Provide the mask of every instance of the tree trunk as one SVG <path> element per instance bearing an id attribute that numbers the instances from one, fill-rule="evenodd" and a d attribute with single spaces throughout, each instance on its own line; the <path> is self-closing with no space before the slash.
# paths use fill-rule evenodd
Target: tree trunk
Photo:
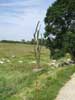
<path id="1" fill-rule="evenodd" d="M 72 57 L 71 59 L 75 62 L 75 51 L 72 51 L 72 55 L 71 53 Z"/>

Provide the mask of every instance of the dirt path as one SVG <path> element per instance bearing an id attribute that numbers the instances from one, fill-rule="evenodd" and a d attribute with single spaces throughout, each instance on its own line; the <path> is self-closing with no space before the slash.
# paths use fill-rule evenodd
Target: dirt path
<path id="1" fill-rule="evenodd" d="M 75 100 L 75 75 L 74 73 L 70 81 L 65 84 L 65 85 L 60 91 L 56 99 L 57 100 Z"/>

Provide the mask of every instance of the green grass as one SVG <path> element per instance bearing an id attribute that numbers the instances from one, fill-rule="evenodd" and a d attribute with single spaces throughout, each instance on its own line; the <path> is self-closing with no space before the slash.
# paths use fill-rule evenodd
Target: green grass
<path id="1" fill-rule="evenodd" d="M 42 49 L 41 56 L 41 65 L 43 68 L 43 70 L 39 72 L 33 72 L 33 68 L 37 65 L 31 62 L 35 61 L 33 47 L 33 45 L 17 44 L 0 43 L 0 61 L 3 57 L 5 60 L 5 62 L 4 64 L 0 64 L 0 100 L 54 100 L 56 97 L 61 87 L 69 80 L 71 76 L 75 71 L 75 66 L 68 66 L 57 68 L 50 67 L 48 64 L 50 60 L 49 59 L 49 50 L 43 47 Z M 6 60 L 8 59 L 10 60 L 9 64 Z M 13 59 L 12 55 L 16 55 L 15 56 Z M 20 60 L 24 62 L 20 63 L 19 62 Z"/>

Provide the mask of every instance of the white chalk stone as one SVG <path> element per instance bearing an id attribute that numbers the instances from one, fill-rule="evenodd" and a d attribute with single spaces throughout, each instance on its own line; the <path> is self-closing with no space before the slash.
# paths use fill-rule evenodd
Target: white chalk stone
<path id="1" fill-rule="evenodd" d="M 35 61 L 31 61 L 31 63 L 35 64 L 37 62 Z"/>
<path id="2" fill-rule="evenodd" d="M 68 62 L 72 60 L 71 59 L 67 59 Z"/>
<path id="3" fill-rule="evenodd" d="M 57 62 L 55 61 L 57 60 L 52 60 L 53 63 Z"/>
<path id="4" fill-rule="evenodd" d="M 4 62 L 2 61 L 0 61 L 0 64 L 4 64 Z"/>
<path id="5" fill-rule="evenodd" d="M 3 58 L 2 57 L 2 61 L 5 61 L 7 59 Z"/>
<path id="6" fill-rule="evenodd" d="M 17 61 L 20 63 L 23 63 L 23 61 L 21 60 Z"/>
<path id="7" fill-rule="evenodd" d="M 10 60 L 9 59 L 6 60 L 9 64 Z"/>
<path id="8" fill-rule="evenodd" d="M 13 55 L 10 57 L 14 58 L 17 56 Z"/>
<path id="9" fill-rule="evenodd" d="M 38 72 L 44 70 L 41 68 L 37 68 L 33 69 L 33 72 Z"/>

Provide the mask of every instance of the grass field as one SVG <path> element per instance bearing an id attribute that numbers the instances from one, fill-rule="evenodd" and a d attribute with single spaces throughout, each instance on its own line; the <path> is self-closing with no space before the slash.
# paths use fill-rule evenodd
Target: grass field
<path id="1" fill-rule="evenodd" d="M 75 72 L 75 66 L 71 66 L 71 67 L 68 66 L 56 68 L 51 67 L 47 64 L 50 62 L 49 55 L 49 50 L 48 50 L 44 47 L 42 48 L 41 57 L 41 65 L 43 69 L 42 71 L 36 72 L 32 70 L 36 67 L 35 61 L 33 47 L 33 45 L 20 44 L 6 43 L 0 43 L 0 100 L 54 100 L 58 93 L 60 88 L 69 80 L 71 75 Z"/>

